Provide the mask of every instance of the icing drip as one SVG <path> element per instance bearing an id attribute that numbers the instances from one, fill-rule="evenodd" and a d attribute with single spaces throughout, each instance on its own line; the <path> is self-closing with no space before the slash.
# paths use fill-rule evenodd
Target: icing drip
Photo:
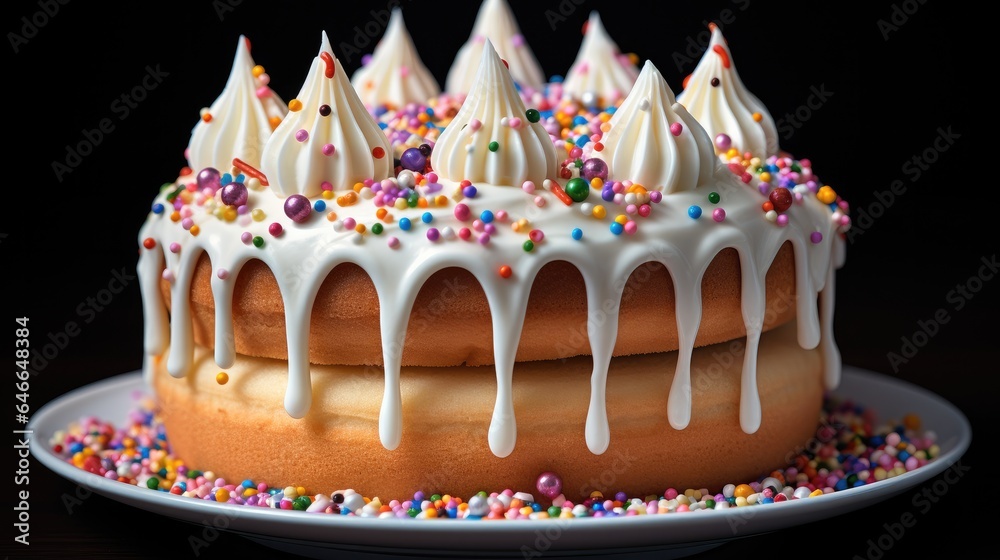
<path id="1" fill-rule="evenodd" d="M 394 8 L 384 36 L 375 48 L 370 61 L 353 75 L 351 82 L 365 104 L 371 107 L 384 104 L 401 107 L 409 103 L 424 103 L 440 94 L 440 88 L 429 71 L 420 59 L 415 46 L 403 20 L 402 11 L 398 8 Z"/>
<path id="2" fill-rule="evenodd" d="M 545 179 L 556 176 L 556 162 L 554 146 L 542 124 L 528 121 L 525 107 L 510 75 L 488 39 L 485 44 L 473 86 L 460 110 L 438 139 L 431 155 L 432 166 L 440 177 L 458 182 L 465 179 L 475 182 L 483 181 L 496 185 L 508 185 L 519 187 L 526 179 L 541 184 Z"/>
<path id="3" fill-rule="evenodd" d="M 500 56 L 509 63 L 511 73 L 515 81 L 534 90 L 541 90 L 545 83 L 544 75 L 530 48 L 521 34 L 513 14 L 506 0 L 484 0 L 477 15 L 470 38 L 459 50 L 446 78 L 446 91 L 451 94 L 459 94 L 469 92 L 475 86 L 474 69 L 481 57 L 481 52 L 487 39 L 492 42 Z"/>
<path id="4" fill-rule="evenodd" d="M 264 147 L 261 168 L 272 187 L 285 196 L 297 194 L 313 197 L 322 194 L 322 183 L 329 182 L 335 190 L 346 189 L 365 179 L 381 180 L 389 176 L 393 168 L 392 153 L 387 138 L 372 118 L 350 83 L 339 61 L 333 55 L 324 31 L 323 46 L 311 66 L 306 80 L 295 101 L 300 102 L 301 108 L 290 113 L 275 130 Z"/>
<path id="5" fill-rule="evenodd" d="M 272 122 L 284 118 L 287 108 L 280 98 L 264 83 L 253 75 L 254 62 L 251 56 L 247 38 L 240 36 L 232 69 L 224 90 L 207 111 L 211 120 L 200 119 L 193 129 L 187 155 L 190 168 L 197 170 L 210 167 L 228 171 L 234 158 L 238 158 L 255 167 L 259 166 L 262 148 L 272 133 Z"/>
<path id="6" fill-rule="evenodd" d="M 833 321 L 835 301 L 835 269 L 843 264 L 846 245 L 842 239 L 838 237 L 834 239 L 834 255 L 835 265 L 828 269 L 826 282 L 820 294 L 821 302 L 821 317 L 822 323 L 821 346 L 824 363 L 824 377 L 826 388 L 830 391 L 839 385 L 841 370 L 841 356 L 833 334 Z"/>
<path id="7" fill-rule="evenodd" d="M 779 152 L 777 128 L 773 119 L 761 101 L 746 89 L 734 65 L 726 42 L 717 26 L 711 25 L 712 34 L 708 48 L 697 66 L 686 82 L 684 91 L 678 96 L 678 100 L 697 120 L 713 138 L 720 134 L 728 134 L 732 146 L 740 153 L 749 152 L 763 159 Z M 720 156 L 724 157 L 727 150 L 720 147 Z"/>
<path id="8" fill-rule="evenodd" d="M 692 190 L 708 182 L 718 164 L 710 140 L 705 132 L 675 100 L 673 93 L 653 64 L 647 60 L 631 91 L 609 121 L 610 129 L 603 138 L 604 149 L 596 155 L 608 162 L 609 176 L 627 178 L 648 188 L 671 193 Z"/>
<path id="9" fill-rule="evenodd" d="M 610 38 L 597 12 L 593 11 L 590 16 L 583 42 L 574 64 L 570 67 L 563 85 L 563 91 L 573 97 L 580 98 L 590 95 L 597 95 L 608 104 L 613 103 L 627 95 L 638 75 L 638 71 L 626 55 L 622 55 L 617 44 Z"/>

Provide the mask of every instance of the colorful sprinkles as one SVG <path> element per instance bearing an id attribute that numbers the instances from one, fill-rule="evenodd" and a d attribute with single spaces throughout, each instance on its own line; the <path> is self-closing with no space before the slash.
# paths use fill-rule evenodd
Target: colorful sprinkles
<path id="1" fill-rule="evenodd" d="M 718 488 L 666 489 L 662 493 L 631 497 L 622 492 L 593 492 L 588 496 L 564 496 L 562 480 L 556 472 L 540 472 L 534 488 L 476 493 L 468 498 L 444 492 L 445 488 L 430 488 L 390 500 L 364 496 L 348 488 L 325 494 L 284 482 L 275 487 L 254 478 L 227 480 L 208 470 L 196 470 L 171 453 L 168 437 L 149 397 L 140 398 L 126 425 L 119 427 L 90 416 L 54 435 L 49 442 L 51 451 L 78 468 L 110 480 L 185 497 L 245 506 L 360 517 L 436 519 L 528 519 L 642 516 L 691 512 L 696 510 L 755 507 L 816 497 L 872 484 L 921 468 L 941 453 L 934 432 L 921 430 L 920 418 L 912 414 L 878 426 L 873 411 L 848 401 L 838 402 L 828 398 L 814 437 L 798 449 L 788 464 L 752 481 L 727 484 Z M 226 384 L 229 375 L 220 371 L 216 382 Z"/>

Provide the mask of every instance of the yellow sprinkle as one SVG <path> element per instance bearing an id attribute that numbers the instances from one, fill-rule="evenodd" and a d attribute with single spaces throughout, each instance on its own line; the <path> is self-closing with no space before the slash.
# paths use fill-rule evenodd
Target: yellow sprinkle
<path id="1" fill-rule="evenodd" d="M 360 234 L 364 234 L 366 230 L 366 226 L 363 224 L 358 223 L 355 227 L 355 231 Z"/>
<path id="2" fill-rule="evenodd" d="M 591 180 L 590 184 L 592 188 L 597 189 L 602 189 L 603 185 L 603 180 L 599 177 L 595 177 Z"/>
<path id="3" fill-rule="evenodd" d="M 764 182 L 770 182 L 771 180 L 771 176 L 769 172 L 762 172 L 760 175 L 760 180 Z"/>
<path id="4" fill-rule="evenodd" d="M 396 209 L 401 210 L 408 208 L 408 204 L 406 200 L 403 198 L 397 198 L 395 201 L 394 206 Z"/>
<path id="5" fill-rule="evenodd" d="M 608 132 L 611 127 L 608 123 L 612 115 L 608 113 L 601 113 L 598 118 L 603 122 L 599 129 L 603 132 Z"/>
<path id="6" fill-rule="evenodd" d="M 816 490 L 815 490 L 808 495 L 811 497 L 815 497 L 820 496 L 824 494 L 823 490 L 819 489 L 818 489 Z"/>
<path id="7" fill-rule="evenodd" d="M 227 384 L 229 380 L 229 375 L 225 372 L 219 372 L 216 377 L 216 380 L 219 385 L 223 385 Z"/>
<path id="8" fill-rule="evenodd" d="M 324 190 L 321 195 L 324 199 L 328 200 L 333 199 L 334 195 L 333 191 L 329 190 Z"/>
<path id="9" fill-rule="evenodd" d="M 253 220 L 258 222 L 263 221 L 266 217 L 265 212 L 261 209 L 255 209 L 251 211 L 251 216 Z"/>
<path id="10" fill-rule="evenodd" d="M 615 217 L 615 221 L 618 223 L 623 225 L 628 222 L 628 216 L 624 214 L 620 214 Z"/>
<path id="11" fill-rule="evenodd" d="M 358 182 L 353 185 L 353 189 L 356 193 L 361 191 L 361 189 L 365 186 L 362 182 Z"/>
<path id="12" fill-rule="evenodd" d="M 437 195 L 434 199 L 435 205 L 440 206 L 447 206 L 448 202 L 446 201 L 448 200 L 446 196 L 442 195 Z"/>
<path id="13" fill-rule="evenodd" d="M 729 159 L 737 157 L 741 156 L 740 155 L 739 151 L 735 148 L 730 148 L 726 153 L 726 158 Z"/>
<path id="14" fill-rule="evenodd" d="M 223 219 L 228 222 L 232 222 L 236 220 L 238 213 L 236 209 L 231 207 L 227 207 L 223 212 Z"/>
<path id="15" fill-rule="evenodd" d="M 592 210 L 592 216 L 597 219 L 603 219 L 607 216 L 607 211 L 603 205 L 595 205 Z"/>
<path id="16" fill-rule="evenodd" d="M 825 204 L 829 204 L 833 203 L 836 199 L 836 193 L 831 187 L 827 186 L 822 186 L 818 191 L 816 196 L 821 202 Z"/>
<path id="17" fill-rule="evenodd" d="M 302 102 L 297 99 L 293 99 L 289 101 L 288 105 L 289 111 L 296 112 L 302 109 Z"/>
<path id="18" fill-rule="evenodd" d="M 252 73 L 254 77 L 260 77 L 265 71 L 264 67 L 261 65 L 255 65 L 252 69 Z"/>

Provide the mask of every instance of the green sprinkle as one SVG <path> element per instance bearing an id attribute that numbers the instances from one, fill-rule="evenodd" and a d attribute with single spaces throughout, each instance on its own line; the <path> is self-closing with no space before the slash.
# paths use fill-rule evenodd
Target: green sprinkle
<path id="1" fill-rule="evenodd" d="M 497 141 L 493 141 L 489 143 L 488 148 L 491 152 L 495 152 L 498 151 L 499 147 L 499 143 Z"/>
<path id="2" fill-rule="evenodd" d="M 530 252 L 534 249 L 534 245 L 533 241 L 529 240 L 528 240 L 524 242 L 522 247 L 525 252 Z"/>
<path id="3" fill-rule="evenodd" d="M 525 115 L 528 121 L 532 123 L 537 123 L 540 119 L 540 112 L 536 109 L 531 108 L 526 111 Z"/>
<path id="4" fill-rule="evenodd" d="M 715 204 L 719 203 L 721 199 L 720 195 L 716 192 L 712 192 L 708 195 L 708 199 L 710 203 Z"/>
<path id="5" fill-rule="evenodd" d="M 716 504 L 716 502 L 712 499 L 707 499 L 705 500 L 706 508 L 709 509 L 714 509 Z"/>
<path id="6" fill-rule="evenodd" d="M 147 479 L 146 484 L 147 488 L 152 489 L 158 489 L 159 485 L 159 479 L 155 477 L 149 477 L 151 478 Z"/>
<path id="7" fill-rule="evenodd" d="M 311 499 L 307 496 L 300 496 L 294 500 L 292 505 L 294 510 L 305 511 L 311 504 Z"/>
<path id="8" fill-rule="evenodd" d="M 442 499 L 440 494 L 433 494 L 430 498 L 431 503 L 432 502 L 435 502 Z"/>
<path id="9" fill-rule="evenodd" d="M 561 508 L 554 506 L 552 506 L 548 508 L 547 512 L 550 518 L 553 518 L 558 517 L 561 513 Z"/>
<path id="10" fill-rule="evenodd" d="M 175 190 L 168 194 L 166 198 L 168 202 L 173 202 L 176 197 L 186 188 L 182 185 L 176 188 Z"/>
<path id="11" fill-rule="evenodd" d="M 252 240 L 252 242 L 255 247 L 260 248 L 264 246 L 264 239 L 260 236 L 254 236 Z"/>
<path id="12" fill-rule="evenodd" d="M 371 230 L 373 234 L 378 235 L 380 235 L 383 231 L 383 225 L 379 223 L 376 223 L 371 226 Z"/>

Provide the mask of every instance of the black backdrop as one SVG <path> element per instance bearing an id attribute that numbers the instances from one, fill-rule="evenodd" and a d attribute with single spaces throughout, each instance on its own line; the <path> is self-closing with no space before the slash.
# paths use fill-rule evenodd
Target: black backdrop
<path id="1" fill-rule="evenodd" d="M 996 389 L 997 285 L 972 280 L 997 251 L 996 233 L 987 233 L 996 187 L 990 173 L 992 144 L 973 137 L 979 122 L 971 111 L 986 106 L 978 74 L 956 67 L 959 56 L 992 73 L 991 52 L 969 44 L 977 17 L 943 1 L 873 2 L 861 9 L 830 2 L 799 3 L 791 8 L 756 0 L 665 3 L 654 10 L 639 2 L 510 0 L 523 32 L 547 75 L 564 73 L 574 59 L 587 13 L 596 8 L 622 50 L 653 60 L 675 91 L 695 64 L 706 39 L 705 21 L 721 22 L 744 82 L 783 124 L 782 148 L 811 159 L 819 176 L 868 216 L 848 247 L 848 264 L 838 273 L 836 331 L 845 363 L 892 375 L 930 389 L 959 405 L 973 422 L 976 439 L 962 463 L 972 468 L 928 512 L 917 511 L 910 499 L 931 482 L 872 507 L 831 520 L 727 545 L 705 555 L 720 558 L 752 546 L 801 552 L 820 544 L 831 557 L 876 557 L 868 544 L 908 512 L 918 521 L 883 557 L 961 549 L 985 542 L 985 535 L 967 529 L 985 515 L 978 505 L 994 475 L 981 450 L 996 443 L 996 429 L 986 416 Z M 361 65 L 340 44 L 357 44 L 366 23 L 394 2 L 203 2 L 183 8 L 137 2 L 90 4 L 41 0 L 4 5 L 5 130 L 14 154 L 4 159 L 3 192 L 0 256 L 8 283 L 7 316 L 28 316 L 35 345 L 75 321 L 81 328 L 32 380 L 30 402 L 33 409 L 73 388 L 141 366 L 141 306 L 135 280 L 99 310 L 88 303 L 122 270 L 134 271 L 137 232 L 157 188 L 175 176 L 199 109 L 210 104 L 224 86 L 239 33 L 251 37 L 255 59 L 272 75 L 272 86 L 286 100 L 295 96 L 325 28 L 348 72 Z M 35 462 L 31 474 L 32 546 L 3 543 L 5 554 L 34 557 L 72 552 L 120 557 L 188 557 L 192 527 L 94 496 L 68 514 L 58 498 L 75 487 Z M 402 1 L 406 21 L 426 65 L 442 83 L 457 49 L 468 37 L 478 2 L 439 3 Z M 892 364 L 889 358 L 942 308 L 946 319 L 906 363 Z M 254 556 L 263 551 L 238 536 L 224 535 L 202 555 L 219 558 L 227 551 Z M 52 162 L 66 162 L 66 147 L 90 137 L 94 149 L 58 178 Z M 120 98 L 153 71 L 163 79 L 132 107 Z M 976 154 L 983 154 L 985 172 L 971 177 Z M 979 290 L 968 297 L 953 291 L 959 283 Z M 92 131 L 105 119 L 106 130 L 98 141 Z M 375 40 L 358 50 L 370 53 Z"/>

